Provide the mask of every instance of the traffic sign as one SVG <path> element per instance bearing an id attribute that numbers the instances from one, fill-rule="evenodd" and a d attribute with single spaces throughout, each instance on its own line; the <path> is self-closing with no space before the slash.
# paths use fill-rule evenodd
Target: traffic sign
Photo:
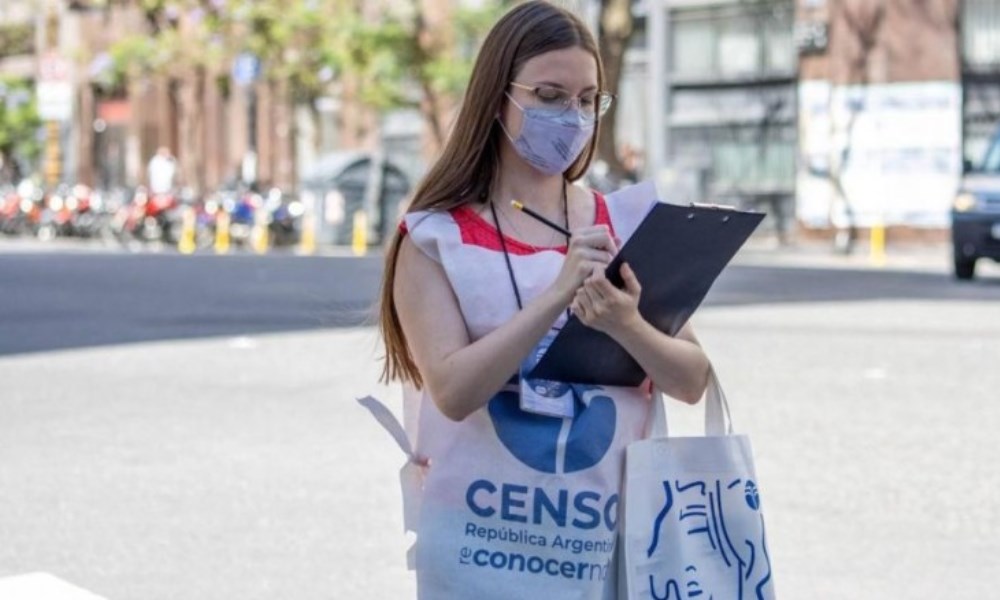
<path id="1" fill-rule="evenodd" d="M 70 61 L 51 51 L 44 54 L 39 58 L 38 69 L 38 78 L 36 84 L 37 107 L 40 118 L 49 121 L 68 121 L 72 118 L 74 96 L 71 76 L 72 68 Z"/>
<path id="2" fill-rule="evenodd" d="M 39 81 L 36 85 L 37 109 L 40 119 L 48 121 L 67 121 L 71 119 L 73 110 L 73 93 L 72 84 L 68 82 L 45 82 Z"/>
<path id="3" fill-rule="evenodd" d="M 72 66 L 69 60 L 64 58 L 55 52 L 50 51 L 45 53 L 39 58 L 38 73 L 38 80 L 48 82 L 69 82 L 71 79 L 71 70 Z"/>
<path id="4" fill-rule="evenodd" d="M 239 85 L 249 85 L 259 78 L 261 70 L 261 66 L 259 58 L 253 54 L 248 52 L 238 54 L 233 63 L 232 70 L 233 80 Z"/>

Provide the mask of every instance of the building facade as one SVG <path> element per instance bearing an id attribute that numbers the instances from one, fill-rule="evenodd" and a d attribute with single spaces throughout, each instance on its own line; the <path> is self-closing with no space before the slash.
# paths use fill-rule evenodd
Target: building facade
<path id="1" fill-rule="evenodd" d="M 115 44 L 132 33 L 149 31 L 149 20 L 135 3 L 103 3 L 98 9 L 81 5 L 64 13 L 62 21 L 74 34 L 81 71 L 78 80 L 79 105 L 76 120 L 81 157 L 77 164 L 77 180 L 103 187 L 130 186 L 146 183 L 146 164 L 160 146 L 171 149 L 179 164 L 179 184 L 199 192 L 211 189 L 227 181 L 248 176 L 253 180 L 287 187 L 295 180 L 295 165 L 293 113 L 285 84 L 256 71 L 252 80 L 243 80 L 235 76 L 235 59 L 219 66 L 192 67 L 159 74 L 143 74 L 128 78 L 122 86 L 108 86 L 105 82 L 112 60 L 110 54 Z M 183 33 L 195 14 L 179 14 L 175 26 Z"/>
<path id="2" fill-rule="evenodd" d="M 808 228 L 851 230 L 879 226 L 942 229 L 948 226 L 949 210 L 962 175 L 962 90 L 959 59 L 958 0 L 915 1 L 801 0 L 798 15 L 799 32 L 803 32 L 800 46 L 798 151 L 796 213 L 800 222 Z"/>
<path id="3" fill-rule="evenodd" d="M 796 60 L 792 41 L 794 6 L 792 0 L 764 0 L 757 2 L 686 0 L 662 0 L 651 5 L 648 21 L 651 57 L 650 132 L 647 147 L 654 173 L 676 201 L 707 201 L 745 205 L 765 204 L 778 216 L 786 212 L 794 192 Z"/>
<path id="4" fill-rule="evenodd" d="M 975 162 L 1000 119 L 1000 4 L 993 0 L 659 0 L 649 4 L 650 78 L 647 149 L 652 173 L 679 199 L 762 205 L 787 222 L 818 230 L 881 225 L 939 229 L 948 225 L 948 213 L 966 161 Z"/>
<path id="5" fill-rule="evenodd" d="M 971 163 L 979 162 L 986 148 L 986 143 L 1000 122 L 1000 3 L 993 0 L 964 0 L 961 18 L 961 52 L 962 66 L 964 158 Z"/>
<path id="6" fill-rule="evenodd" d="M 179 183 L 199 191 L 210 190 L 228 180 L 248 176 L 262 183 L 293 187 L 302 155 L 308 161 L 337 147 L 370 148 L 377 144 L 378 120 L 374 112 L 338 98 L 324 97 L 311 106 L 293 104 L 286 82 L 263 71 L 254 82 L 240 82 L 234 75 L 235 60 L 216 68 L 172 70 L 166 74 L 139 74 L 122 85 L 109 85 L 108 76 L 113 68 L 112 50 L 117 42 L 138 32 L 149 32 L 149 22 L 136 2 L 109 2 L 105 0 L 3 0 L 0 4 L 0 77 L 30 78 L 37 89 L 51 61 L 62 64 L 72 89 L 68 116 L 47 120 L 45 135 L 52 138 L 51 151 L 38 167 L 50 182 L 84 183 L 105 188 L 130 187 L 146 183 L 146 164 L 160 146 L 170 148 L 179 161 Z M 198 15 L 177 14 L 176 26 L 183 31 L 188 20 Z"/>

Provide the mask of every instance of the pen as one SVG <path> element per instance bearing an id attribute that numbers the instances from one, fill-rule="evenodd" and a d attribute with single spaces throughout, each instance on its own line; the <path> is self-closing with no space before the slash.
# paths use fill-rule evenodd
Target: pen
<path id="1" fill-rule="evenodd" d="M 516 200 L 511 200 L 511 205 L 516 209 L 523 212 L 559 232 L 568 237 L 571 237 L 571 232 L 565 228 L 557 224 L 522 204 L 522 203 L 515 199 Z"/>

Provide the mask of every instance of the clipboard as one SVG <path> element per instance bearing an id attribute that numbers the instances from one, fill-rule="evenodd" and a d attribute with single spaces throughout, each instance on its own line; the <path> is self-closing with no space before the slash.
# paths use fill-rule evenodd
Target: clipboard
<path id="1" fill-rule="evenodd" d="M 764 218 L 764 213 L 743 211 L 712 205 L 682 206 L 657 202 L 606 269 L 606 277 L 620 289 L 625 285 L 618 270 L 623 261 L 629 263 L 643 287 L 639 305 L 640 314 L 656 328 L 672 336 L 676 335 L 699 306 L 718 276 Z M 571 383 L 634 387 L 641 384 L 647 375 L 631 355 L 608 335 L 588 327 L 573 315 L 567 322 L 528 377 Z"/>

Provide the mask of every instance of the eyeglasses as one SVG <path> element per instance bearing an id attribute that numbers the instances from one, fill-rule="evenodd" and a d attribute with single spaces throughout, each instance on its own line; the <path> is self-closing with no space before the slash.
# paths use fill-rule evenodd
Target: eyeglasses
<path id="1" fill-rule="evenodd" d="M 555 108 L 560 108 L 565 112 L 575 103 L 581 112 L 588 116 L 601 116 L 605 114 L 615 99 L 615 95 L 605 91 L 587 92 L 579 96 L 573 96 L 563 89 L 547 86 L 533 86 L 511 81 L 509 85 L 532 92 L 534 96 L 542 105 Z"/>

